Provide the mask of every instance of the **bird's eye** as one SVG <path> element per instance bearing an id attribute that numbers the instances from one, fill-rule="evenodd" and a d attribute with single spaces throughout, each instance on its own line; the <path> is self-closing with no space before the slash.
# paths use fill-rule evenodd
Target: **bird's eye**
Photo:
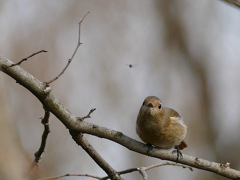
<path id="1" fill-rule="evenodd" d="M 157 107 L 160 109 L 162 108 L 161 104 Z"/>
<path id="2" fill-rule="evenodd" d="M 153 107 L 153 104 L 152 103 L 148 103 L 148 107 Z"/>

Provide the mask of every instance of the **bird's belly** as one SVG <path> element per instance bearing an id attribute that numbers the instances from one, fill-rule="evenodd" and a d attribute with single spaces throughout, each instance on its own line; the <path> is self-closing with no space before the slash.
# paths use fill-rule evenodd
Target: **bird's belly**
<path id="1" fill-rule="evenodd" d="M 174 129 L 167 129 L 153 128 L 155 126 L 145 126 L 142 128 L 137 127 L 137 132 L 140 138 L 146 143 L 148 143 L 163 149 L 169 149 L 174 147 L 177 145 L 179 145 L 184 138 L 186 134 L 185 129 L 180 127 L 175 127 Z M 177 131 L 175 128 L 178 128 Z M 179 133 L 176 133 L 177 132 Z"/>

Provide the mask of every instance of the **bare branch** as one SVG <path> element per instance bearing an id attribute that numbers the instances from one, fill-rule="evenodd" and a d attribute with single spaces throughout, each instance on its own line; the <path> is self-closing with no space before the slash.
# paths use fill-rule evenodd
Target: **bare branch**
<path id="1" fill-rule="evenodd" d="M 89 10 L 84 16 L 81 20 L 80 18 L 79 25 L 79 31 L 78 42 L 80 42 L 80 36 L 81 32 L 80 34 L 81 29 L 81 25 L 83 21 L 90 12 Z"/>
<path id="2" fill-rule="evenodd" d="M 143 177 L 144 180 L 149 180 L 149 178 L 145 170 L 145 168 L 138 168 L 138 170 Z"/>
<path id="3" fill-rule="evenodd" d="M 35 166 L 38 166 L 38 164 L 45 149 L 46 145 L 47 138 L 49 133 L 50 133 L 49 122 L 50 112 L 44 108 L 45 112 L 44 118 L 43 116 L 41 123 L 44 125 L 44 131 L 42 135 L 42 139 L 41 144 L 38 151 L 34 154 L 35 156 L 34 163 L 33 161 L 32 168 Z"/>
<path id="4" fill-rule="evenodd" d="M 64 175 L 51 177 L 41 178 L 37 180 L 52 180 L 59 179 L 65 177 L 72 176 L 76 176 L 81 177 L 79 176 L 89 177 L 93 178 L 98 179 L 100 180 L 101 178 L 100 177 L 87 174 L 66 174 Z"/>
<path id="5" fill-rule="evenodd" d="M 146 167 L 144 167 L 146 171 L 150 170 L 150 169 L 162 166 L 172 165 L 173 166 L 177 166 L 185 168 L 187 168 L 191 171 L 193 171 L 192 167 L 186 166 L 185 166 L 181 164 L 167 162 L 165 163 L 157 164 Z"/>
<path id="6" fill-rule="evenodd" d="M 163 163 L 152 165 L 146 167 L 132 168 L 121 171 L 118 172 L 119 175 L 125 174 L 133 172 L 138 171 L 142 174 L 143 174 L 144 179 L 148 179 L 148 175 L 146 174 L 146 170 L 147 171 L 154 168 L 162 166 L 172 165 L 173 166 L 177 166 L 185 168 L 189 168 L 192 172 L 194 170 L 190 167 L 189 167 L 179 164 L 167 162 L 166 162 L 164 163 Z M 109 179 L 109 176 L 102 177 L 102 178 L 100 177 L 87 174 L 66 174 L 64 175 L 51 177 L 41 178 L 37 180 L 48 180 L 59 179 L 63 177 L 70 176 L 83 176 L 90 177 L 101 180 L 105 180 Z"/>
<path id="7" fill-rule="evenodd" d="M 221 1 L 225 1 L 225 2 L 235 6 L 239 8 L 240 8 L 240 0 L 223 0 Z"/>
<path id="8" fill-rule="evenodd" d="M 23 59 L 16 63 L 14 63 L 8 66 L 8 67 L 12 67 L 18 65 L 19 65 L 23 62 L 28 60 L 30 58 L 40 53 L 47 52 L 49 51 L 44 50 L 40 50 L 42 51 L 39 51 L 35 53 L 34 53 L 31 55 Z"/>
<path id="9" fill-rule="evenodd" d="M 108 139 L 122 145 L 130 150 L 153 157 L 155 157 L 163 160 L 176 161 L 176 155 L 166 150 L 162 150 L 158 148 L 154 148 L 148 152 L 148 146 L 133 139 L 127 136 L 120 132 L 116 131 L 103 127 L 101 127 L 95 124 L 84 121 L 79 121 L 76 115 L 72 113 L 65 107 L 59 101 L 50 91 L 47 95 L 44 91 L 46 84 L 40 81 L 29 73 L 19 66 L 17 66 L 14 68 L 5 68 L 13 63 L 4 57 L 0 56 L 0 71 L 4 72 L 10 76 L 36 96 L 44 106 L 60 120 L 68 129 L 81 132 Z M 228 178 L 235 179 L 240 179 L 240 171 L 231 168 L 229 163 L 223 163 L 225 166 L 221 164 L 196 157 L 190 156 L 183 154 L 183 158 L 179 159 L 178 163 L 184 164 L 193 167 L 204 170 L 209 171 Z"/>
<path id="10" fill-rule="evenodd" d="M 93 108 L 89 111 L 88 115 L 87 115 L 83 117 L 78 117 L 79 120 L 82 121 L 87 118 L 91 118 L 91 116 L 90 116 L 96 109 L 97 108 Z"/>
<path id="11" fill-rule="evenodd" d="M 45 83 L 48 84 L 49 84 L 55 81 L 59 78 L 60 78 L 61 75 L 63 75 L 66 70 L 72 61 L 75 56 L 76 53 L 78 49 L 82 43 L 81 44 L 80 39 L 81 25 L 82 23 L 85 18 L 90 12 L 88 11 L 80 21 L 79 24 L 79 29 L 78 40 L 77 45 L 71 57 L 68 61 L 68 62 L 64 68 L 60 73 L 60 74 L 59 74 L 54 78 L 53 79 L 48 81 L 48 82 Z"/>
<path id="12" fill-rule="evenodd" d="M 172 165 L 173 166 L 177 166 L 190 169 L 192 171 L 193 171 L 192 167 L 190 167 L 179 164 L 168 162 L 164 162 L 166 163 L 163 163 L 152 165 L 145 167 L 132 168 L 117 172 L 120 174 L 120 175 L 130 173 L 136 171 L 138 171 L 143 175 L 144 179 L 148 179 L 148 177 L 146 173 L 146 171 L 147 171 L 154 168 L 162 166 Z M 109 177 L 107 176 L 100 179 L 103 180 L 109 179 Z"/>
<path id="13" fill-rule="evenodd" d="M 70 130 L 70 133 L 77 144 L 81 146 L 92 158 L 108 175 L 112 180 L 122 180 L 122 179 L 116 171 L 104 160 L 92 146 L 83 136 L 83 134 L 75 131 Z"/>

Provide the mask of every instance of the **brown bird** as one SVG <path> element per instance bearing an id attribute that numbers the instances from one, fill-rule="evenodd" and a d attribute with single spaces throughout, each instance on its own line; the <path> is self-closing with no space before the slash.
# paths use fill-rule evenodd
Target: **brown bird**
<path id="1" fill-rule="evenodd" d="M 186 135 L 187 131 L 187 127 L 184 123 L 180 115 L 174 110 L 166 107 L 162 107 L 162 103 L 161 103 L 160 99 L 154 96 L 150 96 L 146 97 L 141 107 L 137 118 L 136 125 L 136 131 L 141 140 L 148 144 L 156 146 L 163 149 L 168 149 L 175 148 L 177 152 L 177 161 L 180 154 L 181 158 L 182 156 L 181 150 L 187 147 L 187 145 L 184 139 Z"/>

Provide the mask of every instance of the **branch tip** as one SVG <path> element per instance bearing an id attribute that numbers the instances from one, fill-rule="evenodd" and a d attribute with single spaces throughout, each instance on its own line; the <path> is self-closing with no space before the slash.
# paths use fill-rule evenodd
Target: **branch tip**
<path id="1" fill-rule="evenodd" d="M 80 21 L 79 24 L 78 40 L 77 46 L 76 47 L 71 57 L 72 58 L 69 58 L 67 63 L 66 65 L 60 73 L 54 78 L 46 82 L 46 84 L 49 84 L 55 81 L 61 77 L 64 73 L 74 58 L 76 53 L 78 49 L 82 43 L 80 41 L 81 28 L 81 24 L 85 18 L 90 12 L 88 11 L 83 17 Z"/>
<path id="2" fill-rule="evenodd" d="M 10 65 L 6 68 L 12 67 L 18 65 L 19 65 L 23 62 L 28 60 L 30 58 L 40 53 L 47 52 L 49 52 L 45 50 L 41 50 L 37 52 L 32 54 L 33 55 L 27 56 L 29 57 L 24 58 L 18 62 Z"/>
<path id="3" fill-rule="evenodd" d="M 81 121 L 82 121 L 87 118 L 91 118 L 91 116 L 90 116 L 96 109 L 97 108 L 92 108 L 86 116 L 76 118 Z"/>
<path id="4" fill-rule="evenodd" d="M 80 19 L 79 24 L 81 24 L 85 18 L 90 12 L 89 10 L 83 17 L 83 18 Z"/>

